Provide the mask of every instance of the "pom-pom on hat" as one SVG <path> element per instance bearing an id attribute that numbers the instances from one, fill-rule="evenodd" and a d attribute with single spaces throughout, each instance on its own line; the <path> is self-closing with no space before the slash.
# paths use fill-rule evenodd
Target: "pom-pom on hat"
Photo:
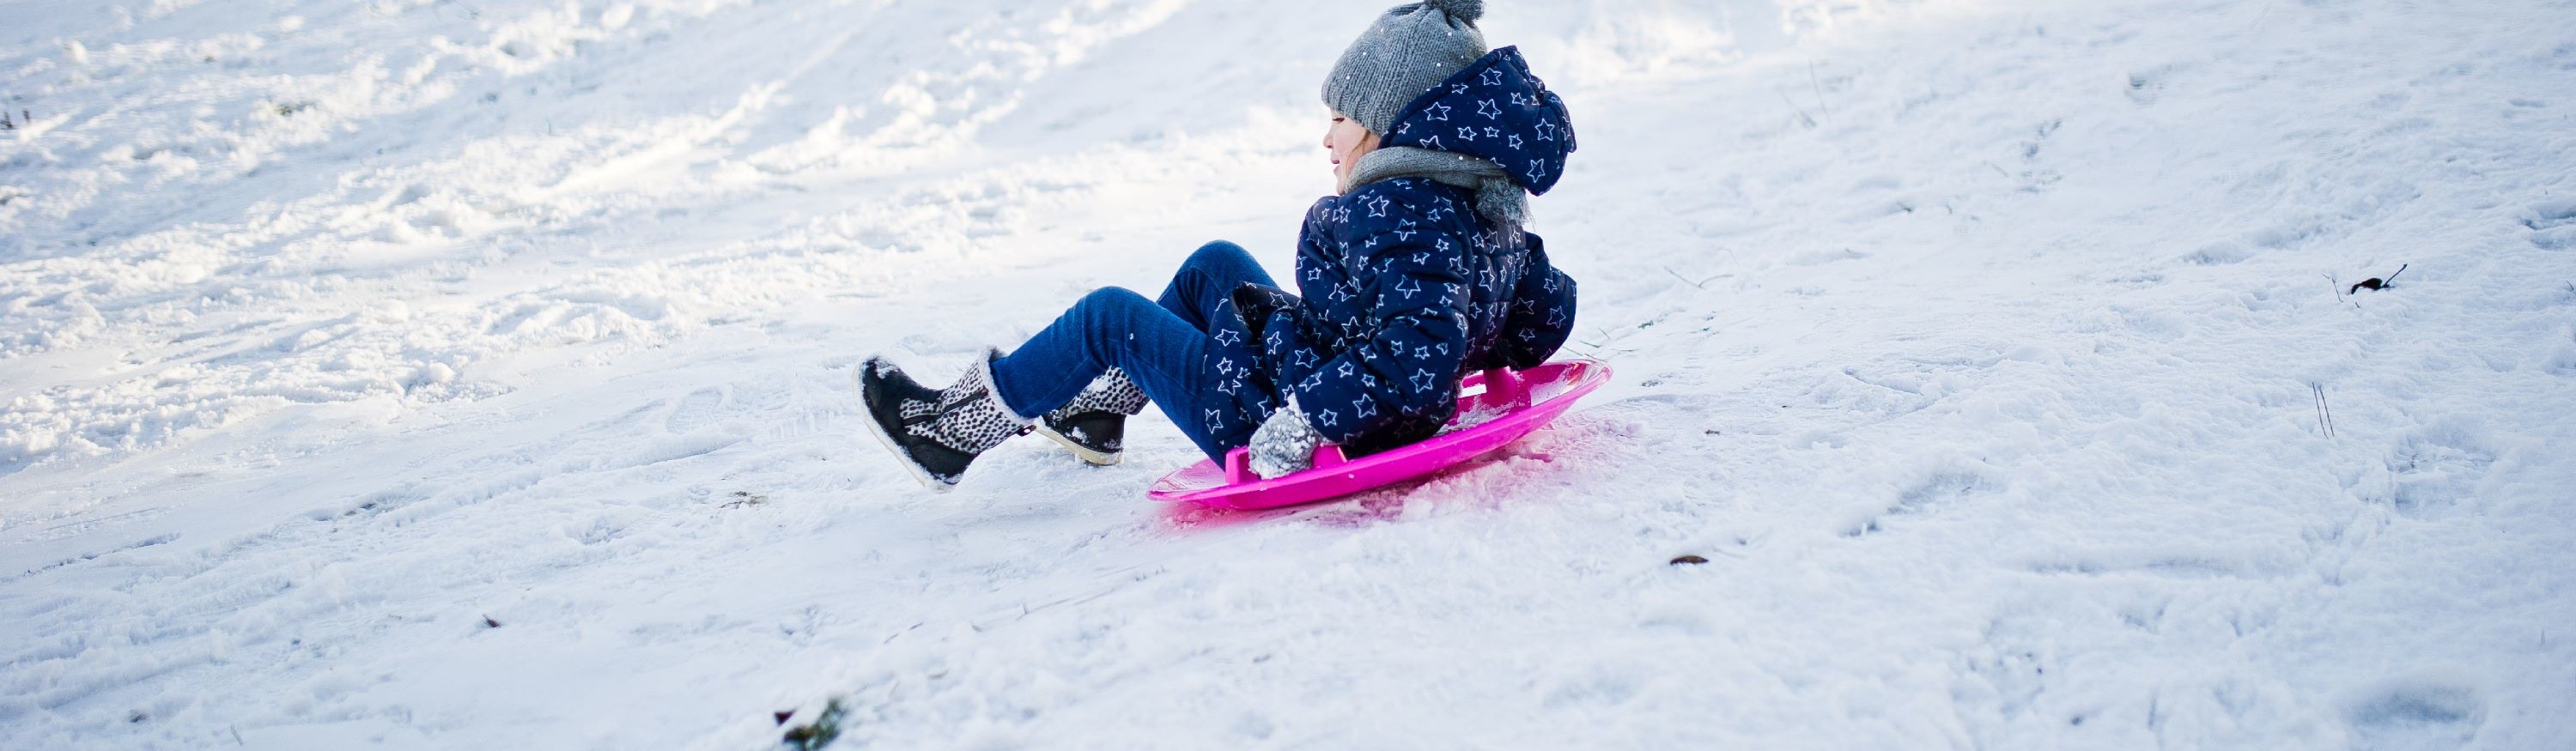
<path id="1" fill-rule="evenodd" d="M 1390 8 L 1364 31 L 1341 56 L 1322 87 L 1322 99 L 1329 108 L 1354 119 L 1374 133 L 1385 135 L 1400 111 L 1418 97 L 1483 56 L 1488 49 L 1476 22 L 1484 12 L 1482 0 L 1428 0 Z"/>

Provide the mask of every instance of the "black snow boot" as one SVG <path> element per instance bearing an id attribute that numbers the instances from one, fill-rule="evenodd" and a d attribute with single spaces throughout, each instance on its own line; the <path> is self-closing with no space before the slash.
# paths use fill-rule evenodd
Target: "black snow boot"
<path id="1" fill-rule="evenodd" d="M 1099 466 L 1114 465 L 1121 460 L 1124 420 L 1139 413 L 1149 400 L 1121 369 L 1112 368 L 1089 385 L 1072 401 L 1042 417 L 1036 428 L 1037 432 L 1062 444 L 1087 463 Z"/>
<path id="2" fill-rule="evenodd" d="M 954 487 L 975 457 L 1014 436 L 1028 433 L 1030 420 L 1012 412 L 993 389 L 989 353 L 954 384 L 938 391 L 922 386 L 880 357 L 872 357 L 859 368 L 856 376 L 862 403 L 869 414 L 868 429 L 926 486 L 942 492 Z"/>

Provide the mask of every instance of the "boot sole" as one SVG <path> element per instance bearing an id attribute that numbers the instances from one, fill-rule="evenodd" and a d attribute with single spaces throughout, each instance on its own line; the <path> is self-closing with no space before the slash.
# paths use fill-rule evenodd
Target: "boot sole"
<path id="1" fill-rule="evenodd" d="M 937 493 L 945 493 L 954 489 L 953 485 L 938 481 L 908 455 L 884 430 L 867 401 L 864 376 L 866 364 L 862 362 L 854 373 L 853 380 L 858 392 L 865 431 L 872 436 L 893 455 L 912 477 L 925 487 Z"/>
<path id="2" fill-rule="evenodd" d="M 1122 453 L 1105 453 L 1096 451 L 1081 445 L 1075 441 L 1048 428 L 1042 422 L 1035 425 L 1035 432 L 1056 442 L 1068 449 L 1080 460 L 1092 466 L 1110 466 L 1118 464 L 1122 458 Z"/>

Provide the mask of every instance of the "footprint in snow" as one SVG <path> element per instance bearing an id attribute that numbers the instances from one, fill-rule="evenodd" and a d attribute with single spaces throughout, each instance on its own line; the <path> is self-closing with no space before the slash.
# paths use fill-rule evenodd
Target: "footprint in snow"
<path id="1" fill-rule="evenodd" d="M 686 433 L 712 422 L 718 414 L 725 399 L 724 393 L 718 389 L 710 387 L 697 390 L 685 397 L 673 409 L 665 423 L 666 429 L 673 433 Z"/>
<path id="2" fill-rule="evenodd" d="M 2439 514 L 2476 495 L 2476 489 L 2498 457 L 2495 451 L 2486 447 L 2472 430 L 2455 426 L 2426 429 L 2406 439 L 2384 462 L 2391 484 L 2388 501 L 2399 514 L 2412 518 L 2422 518 Z"/>
<path id="3" fill-rule="evenodd" d="M 1973 471 L 1940 471 L 1920 479 L 1903 491 L 1882 511 L 1870 514 L 1844 529 L 1840 535 L 1847 538 L 1862 538 L 1885 531 L 1884 524 L 1895 518 L 1926 513 L 1944 506 L 1999 492 L 2003 489 L 2001 481 Z"/>
<path id="4" fill-rule="evenodd" d="M 2534 204 L 2522 217 L 2521 224 L 2531 231 L 2530 242 L 2539 248 L 2553 250 L 2576 248 L 2576 200 L 2560 200 Z"/>
<path id="5" fill-rule="evenodd" d="M 2354 751 L 2379 751 L 2453 749 L 2464 747 L 2474 739 L 2484 720 L 2484 701 L 2469 687 L 2435 681 L 2410 680 L 2397 682 L 2364 694 L 2348 706 L 2345 712 Z"/>

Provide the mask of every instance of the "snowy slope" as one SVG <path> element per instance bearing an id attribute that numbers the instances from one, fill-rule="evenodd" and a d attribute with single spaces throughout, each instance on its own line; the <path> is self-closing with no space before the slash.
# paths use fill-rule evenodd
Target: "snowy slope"
<path id="1" fill-rule="evenodd" d="M 1283 270 L 1299 213 L 1329 182 L 1315 88 L 1331 58 L 1384 2 L 1071 1 L 0 0 L 0 268 L 0 748 L 771 748 L 775 711 L 849 707 L 841 748 L 2016 748 L 2569 749 L 2576 741 L 2576 207 L 2576 2 L 1768 0 L 1491 2 L 1488 38 L 1519 46 L 1572 106 L 1584 145 L 1535 225 L 1586 294 L 1574 354 L 1608 360 L 1621 378 L 1507 456 L 1437 480 L 1283 514 L 1230 516 L 1156 508 L 1142 489 L 1194 450 L 1152 418 L 1121 467 L 1085 469 L 1042 440 L 1006 444 L 950 495 L 929 496 L 858 432 L 848 373 L 873 350 L 938 375 L 1030 332 L 1091 286 L 1150 287 L 1198 242 L 1232 238 Z M 2407 265 L 2391 289 L 2341 293 Z"/>

